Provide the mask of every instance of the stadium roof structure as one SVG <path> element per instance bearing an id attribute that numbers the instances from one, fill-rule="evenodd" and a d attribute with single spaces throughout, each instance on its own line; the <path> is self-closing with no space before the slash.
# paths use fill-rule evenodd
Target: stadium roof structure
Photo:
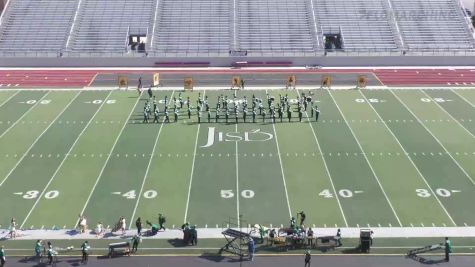
<path id="1" fill-rule="evenodd" d="M 365 55 L 369 56 L 392 55 L 475 55 L 474 31 L 459 0 L 230 0 L 116 0 L 112 1 L 90 0 L 10 0 L 0 20 L 0 54 L 9 57 L 57 57 L 68 58 L 97 56 L 102 57 L 137 58 L 214 57 L 309 57 L 333 55 Z"/>

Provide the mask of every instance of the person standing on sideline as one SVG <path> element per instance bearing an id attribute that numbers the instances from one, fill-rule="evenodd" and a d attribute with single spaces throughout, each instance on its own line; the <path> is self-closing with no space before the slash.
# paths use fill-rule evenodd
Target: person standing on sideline
<path id="1" fill-rule="evenodd" d="M 132 239 L 132 242 L 133 244 L 131 252 L 134 253 L 136 253 L 138 249 L 138 246 L 141 241 L 141 239 L 139 235 L 135 235 Z"/>
<path id="2" fill-rule="evenodd" d="M 0 249 L 0 266 L 2 267 L 4 266 L 6 261 L 6 257 L 5 253 L 4 246 L 1 246 Z"/>
<path id="3" fill-rule="evenodd" d="M 84 241 L 84 242 L 81 246 L 82 256 L 82 260 L 81 262 L 85 264 L 87 264 L 88 260 L 88 255 L 90 247 L 88 243 L 88 241 Z"/>
<path id="4" fill-rule="evenodd" d="M 255 244 L 253 239 L 251 237 L 248 243 L 249 260 L 254 261 L 255 248 Z"/>
<path id="5" fill-rule="evenodd" d="M 125 235 L 126 233 L 126 221 L 124 217 L 122 217 L 120 221 L 120 228 L 122 232 L 122 235 Z"/>
<path id="6" fill-rule="evenodd" d="M 141 219 L 139 216 L 138 219 L 136 221 L 137 235 L 141 236 L 139 235 L 141 235 L 142 225 Z"/>
<path id="7" fill-rule="evenodd" d="M 337 243 L 337 247 L 341 247 L 342 246 L 341 235 L 341 231 L 342 230 L 338 229 L 335 237 Z"/>
<path id="8" fill-rule="evenodd" d="M 311 255 L 310 250 L 307 250 L 305 256 L 305 267 L 310 267 L 311 265 Z"/>
<path id="9" fill-rule="evenodd" d="M 451 242 L 447 236 L 445 239 L 445 258 L 446 262 L 449 262 L 449 259 L 450 255 L 448 254 L 452 253 L 452 249 Z"/>
<path id="10" fill-rule="evenodd" d="M 10 232 L 10 238 L 12 239 L 16 238 L 16 228 L 17 226 L 15 218 L 13 218 L 11 219 Z"/>
<path id="11" fill-rule="evenodd" d="M 306 213 L 305 215 L 304 211 L 300 211 L 302 212 L 298 213 L 300 216 L 300 227 L 302 227 L 304 225 L 306 217 Z"/>
<path id="12" fill-rule="evenodd" d="M 166 230 L 164 226 L 164 225 L 166 221 L 166 217 L 161 213 L 159 213 L 159 219 L 158 217 L 159 225 L 159 230 L 163 230 L 162 229 L 165 231 Z"/>
<path id="13" fill-rule="evenodd" d="M 37 242 L 35 244 L 35 256 L 37 259 L 41 259 L 41 251 L 42 247 L 41 240 L 37 240 Z"/>
<path id="14" fill-rule="evenodd" d="M 53 262 L 53 259 L 54 253 L 51 243 L 52 242 L 48 242 L 48 246 L 47 255 L 49 261 L 48 263 L 50 266 Z"/>
<path id="15" fill-rule="evenodd" d="M 307 235 L 308 245 L 311 249 L 313 247 L 314 235 L 314 230 L 313 232 L 312 228 L 309 228 L 307 232 Z"/>

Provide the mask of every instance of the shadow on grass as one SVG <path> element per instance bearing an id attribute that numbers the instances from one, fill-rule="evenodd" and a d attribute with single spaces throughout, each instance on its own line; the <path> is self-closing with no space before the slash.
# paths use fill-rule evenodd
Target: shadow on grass
<path id="1" fill-rule="evenodd" d="M 185 247 L 189 246 L 185 244 L 183 240 L 183 239 L 176 238 L 174 239 L 169 239 L 167 240 L 169 244 L 176 248 L 179 248 Z"/>

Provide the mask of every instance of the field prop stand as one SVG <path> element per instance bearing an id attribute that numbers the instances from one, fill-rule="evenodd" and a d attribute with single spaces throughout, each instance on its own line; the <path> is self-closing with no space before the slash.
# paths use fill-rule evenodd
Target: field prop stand
<path id="1" fill-rule="evenodd" d="M 296 89 L 296 76 L 294 75 L 289 75 L 286 81 L 285 80 L 285 85 L 286 89 Z"/>
<path id="2" fill-rule="evenodd" d="M 426 258 L 419 255 L 424 253 L 431 252 L 439 250 L 445 250 L 445 245 L 442 243 L 438 244 L 430 245 L 420 248 L 414 249 L 408 251 L 407 256 L 407 257 L 419 262 L 424 263 L 430 263 L 445 262 L 445 257 L 444 259 L 434 260 L 430 260 Z"/>
<path id="3" fill-rule="evenodd" d="M 189 90 L 193 91 L 193 78 L 191 77 L 185 77 L 184 80 L 184 91 Z"/>
<path id="4" fill-rule="evenodd" d="M 123 88 L 128 89 L 128 76 L 124 75 L 118 75 L 118 80 L 117 78 L 118 83 L 118 87 L 119 89 Z"/>
<path id="5" fill-rule="evenodd" d="M 365 89 L 367 85 L 367 76 L 365 75 L 359 75 L 357 78 L 356 90 L 357 89 Z"/>
<path id="6" fill-rule="evenodd" d="M 323 75 L 321 78 L 321 87 L 319 88 L 324 89 L 331 89 L 332 81 L 332 77 L 329 75 Z"/>
<path id="7" fill-rule="evenodd" d="M 230 219 L 222 233 L 227 243 L 219 250 L 219 254 L 222 254 L 223 251 L 242 257 L 247 257 L 248 255 L 247 245 L 248 241 L 252 238 L 249 233 L 244 232 L 242 228 L 232 219 Z"/>
<path id="8" fill-rule="evenodd" d="M 231 90 L 237 90 L 242 89 L 241 77 L 239 76 L 233 76 L 231 80 Z"/>
<path id="9" fill-rule="evenodd" d="M 160 75 L 159 73 L 155 73 L 153 74 L 152 85 L 154 87 L 159 87 L 160 85 Z"/>

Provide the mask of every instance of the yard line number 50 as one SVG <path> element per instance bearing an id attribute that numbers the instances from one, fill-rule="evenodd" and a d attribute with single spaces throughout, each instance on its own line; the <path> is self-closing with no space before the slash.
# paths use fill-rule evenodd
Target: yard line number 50
<path id="1" fill-rule="evenodd" d="M 229 199 L 234 197 L 235 195 L 234 191 L 232 190 L 221 190 L 221 197 L 225 199 Z M 241 196 L 248 199 L 252 198 L 255 196 L 255 192 L 252 190 L 245 190 L 241 191 Z"/>

